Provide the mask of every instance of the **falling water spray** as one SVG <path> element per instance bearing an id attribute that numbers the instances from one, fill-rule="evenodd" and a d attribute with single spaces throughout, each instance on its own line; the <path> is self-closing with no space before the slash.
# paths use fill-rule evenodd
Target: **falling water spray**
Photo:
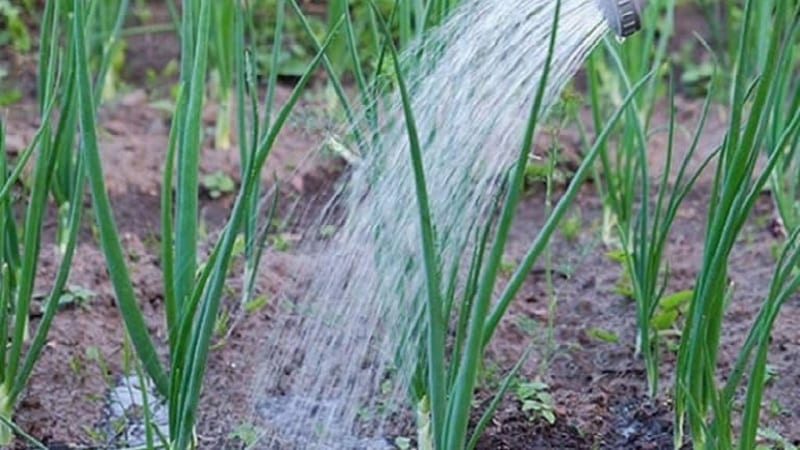
<path id="1" fill-rule="evenodd" d="M 380 448 L 387 419 L 394 412 L 412 410 L 406 399 L 424 328 L 424 277 L 419 245 L 420 237 L 412 170 L 408 162 L 409 150 L 399 95 L 395 94 L 385 102 L 385 122 L 348 172 L 341 193 L 331 201 L 344 216 L 335 235 L 322 241 L 313 239 L 333 218 L 323 212 L 298 250 L 304 266 L 302 293 L 292 300 L 291 307 L 278 313 L 266 332 L 263 365 L 253 391 L 254 409 L 265 435 L 258 448 Z M 405 54 L 405 79 L 409 82 L 412 105 L 423 147 L 423 160 L 442 273 L 449 273 L 460 261 L 463 247 L 474 237 L 473 229 L 489 216 L 505 175 L 516 159 L 533 93 L 542 77 L 556 4 L 554 0 L 464 0 L 448 20 Z M 602 37 L 610 30 L 624 37 L 638 29 L 641 3 L 623 0 L 561 0 L 558 35 L 543 106 L 544 113 Z"/>

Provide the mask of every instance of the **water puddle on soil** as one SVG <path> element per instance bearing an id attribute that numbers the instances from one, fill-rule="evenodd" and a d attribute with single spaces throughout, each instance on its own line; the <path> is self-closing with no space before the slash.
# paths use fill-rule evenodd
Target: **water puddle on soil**
<path id="1" fill-rule="evenodd" d="M 167 405 L 159 399 L 154 387 L 148 378 L 143 391 L 141 379 L 135 375 L 119 376 L 114 386 L 108 390 L 105 398 L 104 419 L 100 426 L 100 430 L 103 434 L 106 442 L 114 448 L 143 447 L 147 444 L 144 416 L 145 398 L 150 412 L 150 420 L 154 435 L 155 442 L 159 442 L 158 433 L 168 437 L 168 412 Z"/>

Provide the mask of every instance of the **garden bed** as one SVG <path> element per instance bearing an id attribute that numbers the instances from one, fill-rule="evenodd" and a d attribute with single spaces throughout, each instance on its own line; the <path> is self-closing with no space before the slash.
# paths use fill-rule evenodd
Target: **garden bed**
<path id="1" fill-rule="evenodd" d="M 648 398 L 644 365 L 634 353 L 635 304 L 619 292 L 624 283 L 622 266 L 609 257 L 600 237 L 601 205 L 588 182 L 570 213 L 573 229 L 562 228 L 551 243 L 556 303 L 550 359 L 543 365 L 549 299 L 542 265 L 534 268 L 491 345 L 484 383 L 495 383 L 532 341 L 538 346 L 520 373 L 520 380 L 542 380 L 551 396 L 552 425 L 544 415 L 523 411 L 521 394 L 510 392 L 478 446 L 484 449 L 588 448 L 629 449 L 659 449 L 671 446 L 673 418 L 669 402 L 676 339 L 663 339 L 661 391 L 656 398 Z M 109 435 L 108 393 L 118 382 L 130 357 L 123 343 L 123 324 L 116 307 L 102 252 L 97 248 L 91 214 L 87 214 L 69 280 L 71 297 L 55 317 L 47 344 L 15 416 L 16 423 L 29 434 L 53 448 L 83 448 L 107 445 L 116 439 Z M 147 67 L 161 67 L 177 55 L 178 46 L 171 33 L 130 37 L 124 76 L 129 89 L 116 100 L 104 104 L 99 111 L 100 143 L 108 186 L 138 298 L 151 329 L 166 348 L 158 250 L 160 180 L 169 129 L 168 117 L 158 105 L 165 93 L 146 81 Z M 259 372 L 259 355 L 264 345 L 266 325 L 298 289 L 296 276 L 306 257 L 291 248 L 303 221 L 282 228 L 265 255 L 257 285 L 257 294 L 267 296 L 267 305 L 249 313 L 239 310 L 236 267 L 223 308 L 230 317 L 229 327 L 217 335 L 207 368 L 197 432 L 200 448 L 231 448 L 239 444 L 248 424 L 258 426 L 251 389 Z M 781 240 L 770 197 L 762 195 L 731 259 L 730 276 L 736 292 L 727 311 L 719 367 L 728 370 L 756 314 L 771 279 L 776 244 Z M 309 125 L 315 118 L 324 121 L 314 100 L 315 88 L 310 89 L 293 122 L 285 128 L 266 166 L 280 180 L 285 205 L 299 198 L 304 205 L 313 205 L 328 192 L 341 168 L 341 161 L 318 161 L 297 172 L 308 151 L 318 145 L 323 127 Z M 797 446 L 800 436 L 796 424 L 800 415 L 800 305 L 795 297 L 784 306 L 773 333 L 762 424 Z M 679 211 L 665 256 L 671 275 L 668 289 L 672 292 L 691 289 L 702 257 L 706 212 L 713 173 L 701 177 Z M 534 184 L 529 188 L 513 229 L 506 259 L 517 262 L 545 219 L 543 190 Z M 12 155 L 28 142 L 36 128 L 37 114 L 32 86 L 21 80 L 22 99 L 7 108 L 8 148 Z M 219 232 L 233 197 L 210 186 L 203 194 L 201 209 L 208 237 Z M 201 166 L 205 174 L 221 173 L 238 181 L 238 152 L 213 149 L 209 135 Z M 725 111 L 714 113 L 703 136 L 699 158 L 721 139 L 725 128 Z M 38 284 L 45 290 L 57 263 L 51 242 L 43 247 Z M 690 128 L 697 122 L 701 101 L 682 97 L 678 120 Z M 19 80 L 35 77 L 35 63 L 21 55 L 14 56 L 12 75 Z M 576 132 L 567 129 L 558 140 L 568 155 L 579 152 Z M 649 147 L 655 174 L 662 163 L 665 143 L 654 139 Z M 213 126 L 214 105 L 206 107 L 207 127 Z M 55 218 L 46 223 L 44 234 L 53 237 Z M 676 23 L 698 23 L 697 15 L 687 15 Z M 396 436 L 407 436 L 412 430 L 399 427 Z M 287 98 L 288 88 L 278 90 L 279 98 Z M 679 142 L 675 150 L 680 153 L 689 142 Z M 264 184 L 272 182 L 272 173 L 264 173 Z"/>

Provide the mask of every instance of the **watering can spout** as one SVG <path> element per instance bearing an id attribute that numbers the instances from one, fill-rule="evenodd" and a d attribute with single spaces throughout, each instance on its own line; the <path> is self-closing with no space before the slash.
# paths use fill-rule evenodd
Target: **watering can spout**
<path id="1" fill-rule="evenodd" d="M 644 0 L 596 0 L 597 5 L 612 30 L 620 37 L 627 37 L 637 32 L 641 27 L 641 11 L 643 6 Z"/>

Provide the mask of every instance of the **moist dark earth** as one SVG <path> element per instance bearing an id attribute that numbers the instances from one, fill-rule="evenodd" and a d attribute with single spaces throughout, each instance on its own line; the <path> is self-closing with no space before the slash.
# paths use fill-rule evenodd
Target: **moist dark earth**
<path id="1" fill-rule="evenodd" d="M 587 183 L 569 215 L 579 221 L 576 233 L 559 232 L 551 245 L 555 302 L 552 344 L 546 342 L 550 301 L 542 262 L 531 273 L 489 349 L 484 386 L 491 388 L 531 343 L 536 348 L 519 374 L 522 379 L 545 381 L 552 396 L 553 423 L 522 410 L 520 400 L 512 393 L 507 395 L 477 446 L 482 449 L 670 449 L 673 437 L 670 391 L 674 352 L 666 338 L 661 351 L 661 390 L 655 398 L 648 397 L 643 363 L 635 354 L 635 304 L 617 291 L 622 267 L 610 259 L 601 236 L 602 207 L 591 184 Z M 52 448 L 95 448 L 109 446 L 96 433 L 108 419 L 103 399 L 111 382 L 122 373 L 128 357 L 120 318 L 103 259 L 95 241 L 90 200 L 87 196 L 84 231 L 73 264 L 69 285 L 93 292 L 82 304 L 63 307 L 54 320 L 48 342 L 13 419 L 23 430 Z M 154 103 L 167 93 L 143 81 L 148 67 L 158 71 L 177 56 L 177 43 L 170 33 L 130 37 L 120 96 L 100 107 L 99 124 L 106 181 L 122 235 L 137 296 L 159 347 L 166 357 L 159 259 L 159 189 L 170 118 Z M 276 305 L 296 286 L 295 276 L 304 258 L 285 245 L 268 247 L 255 289 L 271 302 L 251 315 L 238 309 L 239 273 L 235 267 L 224 305 L 233 325 L 226 336 L 218 336 L 209 359 L 198 424 L 199 448 L 239 448 L 243 444 L 232 432 L 240 425 L 256 421 L 252 406 L 251 380 L 257 377 L 259 349 L 263 347 L 265 323 L 281 311 Z M 766 193 L 759 200 L 731 259 L 730 276 L 736 291 L 725 318 L 720 367 L 723 374 L 729 368 L 766 292 L 774 267 L 773 247 L 781 242 L 772 201 Z M 309 89 L 290 125 L 283 131 L 263 176 L 265 187 L 277 177 L 285 205 L 297 200 L 309 211 L 331 189 L 344 164 L 332 158 L 301 164 L 323 138 L 325 118 L 316 100 L 320 81 Z M 798 445 L 800 433 L 794 424 L 800 419 L 800 301 L 795 297 L 784 306 L 773 333 L 769 362 L 774 374 L 765 391 L 762 423 Z M 666 257 L 671 272 L 668 293 L 691 289 L 702 257 L 703 234 L 712 173 L 705 173 L 681 208 L 669 241 Z M 24 98 L 2 110 L 8 134 L 8 151 L 12 158 L 30 141 L 37 124 L 34 87 L 35 60 L 3 48 L 3 63 Z M 534 183 L 529 189 L 514 226 L 506 260 L 518 261 L 544 221 L 544 190 Z M 221 171 L 238 180 L 238 151 L 215 149 L 208 134 L 202 161 L 203 173 Z M 201 214 L 211 243 L 232 203 L 230 194 L 214 199 L 204 191 Z M 724 131 L 725 110 L 716 107 L 702 139 L 697 162 L 719 142 Z M 44 244 L 36 290 L 46 293 L 58 262 L 51 241 Z M 689 128 L 697 122 L 701 101 L 685 97 L 678 100 L 678 119 Z M 654 176 L 662 169 L 665 143 L 656 136 L 648 144 Z M 558 139 L 565 156 L 579 153 L 577 134 L 568 129 Z M 676 23 L 684 27 L 704 26 L 696 11 L 683 8 Z M 600 341 L 587 332 L 596 327 L 616 336 L 617 342 Z M 204 115 L 206 126 L 212 130 L 216 105 L 209 104 Z M 288 226 L 280 231 L 290 243 L 301 230 Z M 45 225 L 44 235 L 52 239 L 56 225 L 54 216 Z M 286 99 L 292 81 L 284 79 L 278 98 Z M 687 151 L 688 138 L 676 144 L 676 152 Z M 488 389 L 482 388 L 478 398 L 486 404 Z M 413 431 L 399 426 L 395 433 L 407 436 Z M 280 210 L 288 219 L 289 207 Z"/>

